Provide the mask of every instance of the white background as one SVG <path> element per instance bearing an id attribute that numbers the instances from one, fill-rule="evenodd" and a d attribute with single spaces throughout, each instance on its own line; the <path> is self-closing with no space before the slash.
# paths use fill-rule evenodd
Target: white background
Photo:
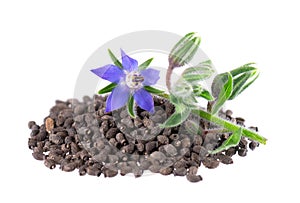
<path id="1" fill-rule="evenodd" d="M 0 2 L 0 38 L 1 138 L 1 188 L 0 196 L 1 202 L 76 202 L 240 202 L 270 202 L 274 201 L 299 202 L 299 141 L 299 111 L 298 107 L 299 99 L 299 22 L 300 16 L 297 1 L 188 1 L 135 1 L 12 1 Z M 50 171 L 40 162 L 33 159 L 27 145 L 27 140 L 30 132 L 27 128 L 27 121 L 34 120 L 41 123 L 56 99 L 66 99 L 72 97 L 75 83 L 82 66 L 90 55 L 104 43 L 120 35 L 135 31 L 148 29 L 162 30 L 176 33 L 181 35 L 193 31 L 199 32 L 202 37 L 201 47 L 211 59 L 219 71 L 226 71 L 248 62 L 257 62 L 262 74 L 252 87 L 235 100 L 226 105 L 234 110 L 235 115 L 246 117 L 246 125 L 257 125 L 263 135 L 269 139 L 267 145 L 260 147 L 245 158 L 234 158 L 234 165 L 220 167 L 214 170 L 201 169 L 200 173 L 205 180 L 197 184 L 191 184 L 184 178 L 169 176 L 151 175 L 136 179 L 132 177 L 117 177 L 109 179 L 90 177 L 80 177 L 76 172 L 66 173 L 57 169 Z"/>

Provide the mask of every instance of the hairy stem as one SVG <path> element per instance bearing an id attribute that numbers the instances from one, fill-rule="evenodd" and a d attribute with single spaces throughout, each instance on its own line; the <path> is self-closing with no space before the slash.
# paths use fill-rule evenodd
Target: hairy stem
<path id="1" fill-rule="evenodd" d="M 171 91 L 171 77 L 173 70 L 173 65 L 171 64 L 169 64 L 169 66 L 167 70 L 166 77 L 166 85 L 169 91 L 170 93 Z"/>
<path id="2" fill-rule="evenodd" d="M 244 136 L 260 143 L 265 144 L 266 144 L 267 139 L 261 136 L 253 131 L 250 130 L 235 124 L 221 118 L 217 116 L 211 114 L 203 110 L 199 109 L 195 110 L 193 110 L 192 113 L 193 113 L 200 116 L 200 117 L 205 119 L 211 122 L 221 126 L 229 130 L 230 131 L 234 132 L 242 128 L 242 132 L 243 136 Z"/>

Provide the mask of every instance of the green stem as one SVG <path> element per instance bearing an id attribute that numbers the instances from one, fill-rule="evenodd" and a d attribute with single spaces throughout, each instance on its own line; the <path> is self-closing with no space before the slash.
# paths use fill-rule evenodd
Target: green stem
<path id="1" fill-rule="evenodd" d="M 221 118 L 217 116 L 211 114 L 203 110 L 199 109 L 191 111 L 195 114 L 200 116 L 200 117 L 205 119 L 209 121 L 210 122 L 217 124 L 229 130 L 230 131 L 234 132 L 240 129 L 242 127 Z M 263 144 L 266 144 L 267 139 L 252 131 L 243 127 L 242 128 L 242 134 L 246 137 Z"/>

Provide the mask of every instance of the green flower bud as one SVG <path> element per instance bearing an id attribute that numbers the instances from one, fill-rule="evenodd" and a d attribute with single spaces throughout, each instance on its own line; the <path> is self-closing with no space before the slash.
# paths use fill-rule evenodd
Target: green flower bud
<path id="1" fill-rule="evenodd" d="M 191 60 L 195 54 L 199 47 L 201 40 L 200 35 L 199 37 L 196 33 L 192 32 L 193 33 L 189 33 L 186 35 L 174 46 L 169 55 L 169 63 L 173 68 L 180 67 L 186 64 L 191 61 Z"/>

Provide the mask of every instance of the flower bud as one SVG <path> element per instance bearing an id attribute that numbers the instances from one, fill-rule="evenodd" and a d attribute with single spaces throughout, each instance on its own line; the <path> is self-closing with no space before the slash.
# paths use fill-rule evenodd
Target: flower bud
<path id="1" fill-rule="evenodd" d="M 193 57 L 198 49 L 199 45 L 200 45 L 201 39 L 196 33 L 193 32 L 186 35 L 174 46 L 169 55 L 169 63 L 173 68 L 180 67 L 190 62 Z"/>

